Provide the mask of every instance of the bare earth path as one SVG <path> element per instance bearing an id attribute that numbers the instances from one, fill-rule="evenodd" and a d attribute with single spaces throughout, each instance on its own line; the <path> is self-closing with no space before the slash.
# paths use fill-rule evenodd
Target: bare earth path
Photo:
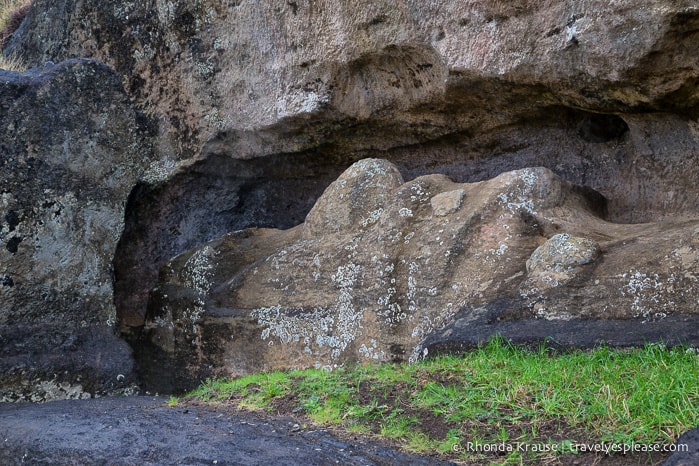
<path id="1" fill-rule="evenodd" d="M 326 431 L 300 429 L 292 418 L 277 418 L 262 420 L 234 414 L 222 414 L 190 407 L 168 407 L 162 397 L 117 397 L 99 399 L 58 401 L 42 404 L 0 404 L 0 464 L 9 466 L 19 464 L 42 465 L 303 465 L 425 465 L 440 464 L 435 460 L 398 453 L 378 444 L 361 440 L 354 442 L 342 441 Z"/>
<path id="2" fill-rule="evenodd" d="M 455 464 L 440 461 L 434 457 L 411 456 L 398 452 L 389 445 L 346 434 L 340 437 L 324 429 L 300 425 L 304 421 L 286 416 L 258 415 L 227 409 L 207 409 L 187 404 L 169 408 L 164 397 L 134 396 L 78 400 L 64 400 L 41 404 L 0 404 L 0 465 L 227 465 L 333 465 L 364 466 L 383 465 L 418 466 Z M 689 451 L 664 457 L 630 456 L 600 456 L 595 454 L 567 455 L 552 463 L 561 465 L 638 466 L 642 465 L 699 466 L 699 428 L 684 435 L 678 442 L 689 445 Z"/>

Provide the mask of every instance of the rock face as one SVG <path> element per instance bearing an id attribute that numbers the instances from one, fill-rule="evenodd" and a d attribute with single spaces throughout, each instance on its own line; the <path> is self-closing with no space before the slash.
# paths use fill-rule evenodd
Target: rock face
<path id="1" fill-rule="evenodd" d="M 313 139 L 338 120 L 376 118 L 385 122 L 393 119 L 400 127 L 430 113 L 436 121 L 424 122 L 411 138 L 432 137 L 474 125 L 491 125 L 500 119 L 494 115 L 486 122 L 468 123 L 469 110 L 458 111 L 459 99 L 467 99 L 474 84 L 502 82 L 538 95 L 538 105 L 559 105 L 615 113 L 658 109 L 694 113 L 698 103 L 694 89 L 699 70 L 693 65 L 699 12 L 693 0 L 651 0 L 641 5 L 631 0 L 613 3 L 597 0 L 574 5 L 557 2 L 514 1 L 497 3 L 475 0 L 463 2 L 360 0 L 351 3 L 341 0 L 300 1 L 284 4 L 270 0 L 251 2 L 210 0 L 123 2 L 112 0 L 37 0 L 26 22 L 10 43 L 7 53 L 21 55 L 31 63 L 88 55 L 101 58 L 125 76 L 128 90 L 165 117 L 162 129 L 176 133 L 173 138 L 197 151 L 215 135 L 226 133 L 227 151 L 238 158 L 256 156 L 263 152 L 314 145 Z M 308 114 L 322 114 L 325 120 L 316 131 L 294 131 L 293 119 Z M 601 139 L 620 122 L 600 119 L 588 129 L 593 138 Z M 246 133 L 290 120 L 291 127 L 264 133 Z M 415 107 L 440 102 L 441 110 L 425 108 L 416 114 Z M 446 103 L 457 113 L 450 118 L 441 113 Z M 503 97 L 515 103 L 517 94 Z M 221 150 L 220 138 L 211 149 Z M 282 135 L 291 136 L 291 141 L 282 142 Z"/>
<path id="2" fill-rule="evenodd" d="M 49 65 L 23 73 L 0 71 L 0 257 L 0 400 L 38 400 L 79 397 L 125 387 L 133 381 L 133 362 L 129 348 L 115 333 L 116 311 L 114 307 L 111 264 L 122 227 L 127 196 L 152 156 L 150 138 L 124 92 L 117 75 L 103 64 L 90 60 L 72 60 L 56 65 Z"/>
<path id="3" fill-rule="evenodd" d="M 170 257 L 231 230 L 252 226 L 285 228 L 299 223 L 325 187 L 356 159 L 379 156 L 395 163 L 407 179 L 442 172 L 458 182 L 484 181 L 507 171 L 544 165 L 570 182 L 594 188 L 608 199 L 609 218 L 628 223 L 698 215 L 699 195 L 693 181 L 699 176 L 697 67 L 694 54 L 699 38 L 699 11 L 694 0 L 617 1 L 553 2 L 468 0 L 463 2 L 336 0 L 280 2 L 269 0 L 254 2 L 206 0 L 193 1 L 36 0 L 27 18 L 5 51 L 35 65 L 77 56 L 98 58 L 118 70 L 129 94 L 158 127 L 158 156 L 164 178 L 156 187 L 146 186 L 134 193 L 116 269 L 118 320 L 123 331 L 143 325 L 148 290 L 157 282 L 157 268 Z M 275 171 L 275 162 L 289 165 L 292 173 Z M 187 208 L 177 204 L 181 193 L 186 193 Z M 285 199 L 288 209 L 277 209 L 279 197 Z M 221 174 L 257 174 L 230 178 Z"/>
<path id="4" fill-rule="evenodd" d="M 288 230 L 245 230 L 230 234 L 178 256 L 163 267 L 158 287 L 153 292 L 148 318 L 150 341 L 156 350 L 140 355 L 171 374 L 178 374 L 175 384 L 206 377 L 294 367 L 332 367 L 350 361 L 415 360 L 426 355 L 424 340 L 459 317 L 482 318 L 477 308 L 507 299 L 511 304 L 488 316 L 489 320 L 625 320 L 650 327 L 668 315 L 695 318 L 699 293 L 699 221 L 682 222 L 669 228 L 666 224 L 621 225 L 604 221 L 605 201 L 598 193 L 567 183 L 543 167 L 505 173 L 489 181 L 460 185 L 441 175 L 428 175 L 405 183 L 395 165 L 383 160 L 368 159 L 355 163 L 327 188 L 302 225 Z"/>
<path id="5" fill-rule="evenodd" d="M 118 72 L 127 93 L 157 131 L 149 167 L 136 186 L 112 196 L 126 203 L 124 225 L 96 219 L 121 240 L 101 242 L 100 261 L 89 262 L 103 285 L 104 257 L 114 256 L 114 302 L 117 325 L 137 348 L 145 371 L 171 382 L 170 369 L 185 369 L 171 385 L 180 387 L 212 372 L 240 373 L 259 368 L 289 364 L 332 365 L 343 358 L 398 359 L 473 343 L 468 336 L 527 322 L 530 334 L 560 333 L 590 319 L 620 330 L 639 323 L 629 342 L 664 333 L 692 340 L 696 290 L 695 220 L 699 217 L 699 70 L 695 55 L 699 41 L 699 8 L 694 0 L 552 2 L 471 0 L 460 2 L 400 0 L 197 1 L 37 0 L 3 52 L 33 65 L 85 56 L 103 61 Z M 7 208 L 7 254 L 19 254 L 28 243 L 10 228 L 26 215 Z M 138 162 L 111 186 L 132 186 L 142 167 Z M 348 166 L 369 156 L 384 159 L 355 166 L 323 192 Z M 18 308 L 34 309 L 36 294 L 16 300 Z M 235 356 L 253 349 L 260 360 Z M 111 295 L 111 287 L 100 285 L 99 297 Z M 685 321 L 683 330 L 666 325 Z M 17 282 L 5 272 L 4 284 Z"/>

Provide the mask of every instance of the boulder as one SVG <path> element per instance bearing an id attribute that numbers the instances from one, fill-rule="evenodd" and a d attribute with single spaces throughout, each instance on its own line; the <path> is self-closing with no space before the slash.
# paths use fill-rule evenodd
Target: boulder
<path id="1" fill-rule="evenodd" d="M 208 376 L 236 376 L 255 371 L 310 367 L 333 368 L 348 362 L 385 361 L 414 361 L 428 354 L 449 325 L 465 320 L 483 324 L 498 322 L 622 321 L 651 329 L 666 318 L 696 320 L 699 291 L 699 221 L 630 225 L 610 223 L 604 219 L 605 201 L 599 194 L 564 181 L 544 167 L 508 172 L 484 182 L 459 184 L 442 175 L 427 175 L 405 183 L 393 163 L 378 159 L 365 159 L 354 164 L 326 189 L 302 225 L 287 230 L 249 229 L 232 233 L 181 254 L 162 266 L 159 284 L 152 292 L 147 318 L 149 347 L 137 355 L 145 365 L 163 369 L 146 381 L 165 390 L 181 390 Z M 597 335 L 588 335 L 588 346 L 601 342 Z M 637 337 L 632 344 L 644 344 L 643 337 Z M 694 334 L 690 341 L 699 344 L 699 335 Z"/>
<path id="2" fill-rule="evenodd" d="M 699 461 L 699 428 L 695 428 L 684 434 L 678 438 L 674 445 L 675 451 L 659 466 L 691 466 L 697 464 Z"/>
<path id="3" fill-rule="evenodd" d="M 699 12 L 693 0 L 612 1 L 554 2 L 468 0 L 463 2 L 306 0 L 282 3 L 275 1 L 154 0 L 134 2 L 111 0 L 35 0 L 27 17 L 4 52 L 34 65 L 75 57 L 93 57 L 115 68 L 134 102 L 158 128 L 157 148 L 160 165 L 153 178 L 133 193 L 115 265 L 118 320 L 125 333 L 144 324 L 148 290 L 156 284 L 158 267 L 175 255 L 227 232 L 251 226 L 285 228 L 299 224 L 327 185 L 355 161 L 370 156 L 392 160 L 406 179 L 440 172 L 461 183 L 483 181 L 512 170 L 543 165 L 570 182 L 593 188 L 607 197 L 609 218 L 620 222 L 646 222 L 699 215 L 699 194 L 694 185 L 699 172 L 697 67 L 695 57 Z"/>
<path id="4" fill-rule="evenodd" d="M 37 0 L 3 52 L 35 66 L 72 57 L 93 57 L 116 69 L 128 95 L 156 130 L 154 162 L 129 196 L 124 212 L 124 230 L 113 254 L 115 321 L 141 354 L 144 344 L 154 356 L 140 359 L 154 375 L 173 360 L 188 361 L 194 348 L 205 362 L 209 348 L 190 344 L 182 331 L 159 333 L 157 322 L 179 322 L 179 314 L 197 322 L 218 308 L 246 315 L 256 309 L 307 309 L 307 303 L 319 302 L 315 329 L 351 295 L 353 304 L 360 278 L 334 258 L 306 268 L 327 277 L 325 282 L 298 281 L 299 296 L 257 301 L 255 287 L 267 289 L 236 269 L 264 256 L 275 257 L 289 245 L 314 244 L 311 257 L 325 258 L 319 251 L 353 245 L 359 229 L 377 228 L 405 180 L 421 180 L 436 189 L 426 202 L 436 221 L 447 221 L 470 205 L 468 185 L 489 186 L 497 178 L 503 197 L 514 196 L 502 180 L 531 171 L 564 185 L 595 214 L 587 224 L 567 211 L 549 216 L 571 227 L 519 236 L 516 244 L 498 229 L 501 222 L 484 214 L 483 234 L 468 229 L 470 260 L 478 262 L 492 250 L 510 261 L 483 280 L 455 275 L 467 290 L 443 302 L 461 309 L 428 316 L 432 328 L 462 335 L 445 342 L 420 331 L 403 347 L 383 341 L 357 340 L 366 353 L 387 359 L 474 343 L 479 329 L 506 330 L 512 321 L 532 326 L 532 336 L 559 332 L 608 312 L 605 329 L 621 329 L 638 321 L 631 340 L 675 334 L 667 323 L 684 319 L 694 290 L 692 224 L 699 215 L 699 97 L 695 53 L 699 40 L 699 10 L 693 0 L 551 2 L 470 0 L 465 2 L 336 0 L 278 2 L 152 0 L 137 2 L 106 0 Z M 369 174 L 345 175 L 344 182 L 371 190 L 348 192 L 333 184 L 341 202 L 320 194 L 348 167 L 367 156 L 390 160 L 382 188 Z M 306 357 L 323 366 L 355 350 L 346 335 L 360 332 L 354 327 L 340 331 L 331 325 L 334 339 L 314 344 L 328 353 Z M 408 295 L 409 281 L 392 293 L 367 291 L 367 301 L 401 305 L 401 316 L 412 300 L 394 304 L 393 295 Z M 198 362 L 182 373 L 183 385 L 222 366 L 213 355 L 210 367 Z M 256 347 L 264 311 L 236 327 Z M 401 236 L 418 233 L 397 221 L 418 214 L 407 204 L 402 215 L 391 211 Z M 223 297 L 219 284 L 232 279 L 241 296 Z M 441 282 L 399 270 L 400 280 L 419 279 L 439 289 Z M 520 220 L 534 230 L 548 223 L 531 213 Z M 242 255 L 218 271 L 221 250 Z M 415 258 L 405 264 L 391 251 L 383 253 L 397 265 L 426 267 Z M 233 374 L 263 366 L 241 358 Z M 188 304 L 166 317 L 173 296 Z M 179 290 L 174 294 L 149 293 L 154 286 Z M 366 257 L 350 261 L 365 271 L 371 262 Z M 676 333 L 692 339 L 690 320 Z M 214 355 L 224 346 L 204 337 Z M 20 238 L 9 238 L 6 246 L 21 249 Z M 341 293 L 347 275 L 352 291 Z M 443 282 L 456 279 L 448 267 Z M 547 199 L 541 192 L 525 202 Z M 19 218 L 8 211 L 8 226 Z M 377 244 L 393 235 L 372 237 Z M 618 303 L 612 308 L 600 296 Z M 320 237 L 336 238 L 326 245 Z M 566 245 L 580 249 L 571 255 Z"/>
<path id="5" fill-rule="evenodd" d="M 90 59 L 79 59 L 44 66 L 21 73 L 0 70 L 0 272 L 0 400 L 5 401 L 84 397 L 129 387 L 134 381 L 133 362 L 130 347 L 118 337 L 113 292 L 112 262 L 123 224 L 127 197 L 152 157 L 152 137 L 124 91 L 117 74 L 103 64 Z"/>

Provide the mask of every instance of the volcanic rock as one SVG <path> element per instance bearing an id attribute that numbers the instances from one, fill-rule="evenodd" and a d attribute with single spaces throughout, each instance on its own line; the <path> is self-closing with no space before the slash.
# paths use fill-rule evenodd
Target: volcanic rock
<path id="1" fill-rule="evenodd" d="M 367 159 L 354 164 L 325 190 L 303 225 L 288 230 L 250 229 L 232 233 L 186 252 L 166 264 L 150 299 L 148 323 L 150 348 L 139 353 L 147 366 L 164 368 L 149 382 L 176 391 L 209 376 L 233 376 L 264 370 L 309 367 L 332 368 L 351 361 L 415 361 L 429 352 L 428 339 L 458 319 L 480 321 L 486 308 L 488 321 L 568 321 L 577 319 L 620 320 L 650 326 L 668 316 L 696 316 L 699 272 L 698 221 L 669 224 L 622 225 L 603 220 L 604 199 L 598 194 L 563 181 L 546 168 L 532 168 L 506 173 L 482 183 L 457 184 L 442 175 L 428 175 L 404 183 L 395 166 L 385 160 Z M 491 302 L 510 301 L 493 314 Z"/>
<path id="2" fill-rule="evenodd" d="M 393 161 L 406 179 L 439 172 L 460 183 L 483 181 L 512 170 L 543 166 L 570 182 L 595 189 L 608 199 L 608 219 L 621 222 L 651 222 L 669 218 L 693 218 L 699 215 L 699 193 L 694 185 L 699 173 L 699 93 L 696 88 L 699 72 L 694 53 L 699 43 L 699 9 L 693 0 L 591 1 L 570 5 L 560 2 L 470 0 L 462 2 L 335 0 L 283 2 L 198 1 L 35 0 L 28 16 L 4 52 L 35 65 L 77 56 L 100 59 L 118 71 L 129 95 L 158 128 L 158 176 L 133 192 L 115 264 L 118 325 L 126 334 L 144 324 L 148 291 L 156 284 L 158 268 L 175 255 L 233 230 L 251 227 L 289 228 L 300 223 L 328 184 L 356 160 L 377 156 Z"/>
<path id="3" fill-rule="evenodd" d="M 468 0 L 463 2 L 336 0 L 282 2 L 194 1 L 36 0 L 4 53 L 36 66 L 73 57 L 92 57 L 115 68 L 129 96 L 158 133 L 148 172 L 141 177 L 139 163 L 127 175 L 139 178 L 118 221 L 107 229 L 120 238 L 114 252 L 114 301 L 117 325 L 138 348 L 141 330 L 159 336 L 150 356 L 141 359 L 153 379 L 172 363 L 190 365 L 193 350 L 199 359 L 182 373 L 183 385 L 225 366 L 214 355 L 227 352 L 232 374 L 277 364 L 236 359 L 223 339 L 209 348 L 183 337 L 193 326 L 181 322 L 210 318 L 215 308 L 249 317 L 235 332 L 259 346 L 260 317 L 274 323 L 275 309 L 317 313 L 311 333 L 326 325 L 333 338 L 314 342 L 303 363 L 330 365 L 363 347 L 370 358 L 393 359 L 470 344 L 495 330 L 509 332 L 511 322 L 530 325 L 531 335 L 562 334 L 590 318 L 598 340 L 629 335 L 627 343 L 661 336 L 692 340 L 696 289 L 694 223 L 699 216 L 699 91 L 695 51 L 699 43 L 699 9 L 693 0 L 553 2 Z M 474 214 L 472 186 L 500 185 L 495 196 L 515 196 L 504 181 L 529 173 L 560 183 L 567 199 L 545 219 L 526 210 L 518 221 Z M 375 310 L 380 298 L 414 320 L 429 302 L 409 299 L 410 277 L 440 289 L 453 281 L 459 288 L 428 304 L 451 305 L 456 310 L 427 312 L 429 323 L 412 335 L 416 322 L 382 323 L 401 338 L 354 341 L 342 335 L 380 333 L 364 319 L 341 331 L 327 317 L 345 304 Z M 393 246 L 416 248 L 413 234 L 450 230 L 438 225 L 466 212 L 473 216 L 458 231 L 475 242 L 445 250 L 419 240 L 431 252 L 468 252 L 464 265 L 478 270 L 478 277 L 460 275 L 442 263 L 442 281 L 428 275 L 415 250 L 407 263 Z M 389 159 L 382 186 L 366 175 L 345 174 L 356 193 L 333 186 L 341 202 L 322 191 L 355 161 L 368 157 Z M 286 295 L 243 271 L 264 257 L 273 257 L 290 276 L 276 278 L 290 287 Z M 406 203 L 402 212 L 392 212 L 402 179 L 434 188 L 422 211 Z M 5 211 L 5 254 L 21 254 L 28 239 L 9 230 L 24 218 L 19 209 Z M 341 264 L 335 250 L 371 241 L 378 261 L 362 256 Z M 321 275 L 317 283 L 302 274 L 294 285 L 282 251 L 299 255 L 296 262 Z M 380 296 L 379 260 L 390 260 L 395 269 Z M 530 195 L 523 187 L 523 203 L 557 199 L 556 193 Z M 430 211 L 432 226 L 419 231 L 409 226 L 410 218 L 422 219 Z M 278 346 L 285 331 L 270 329 L 266 343 Z M 18 280 L 4 271 L 0 284 L 9 289 Z M 219 260 L 224 251 L 239 255 L 222 268 Z M 495 253 L 500 269 L 477 261 Z M 390 213 L 395 231 L 378 232 Z M 514 228 L 516 241 L 499 231 L 502 224 Z M 149 293 L 154 286 L 178 290 L 174 294 Z M 168 325 L 182 326 L 170 336 L 160 331 Z M 182 300 L 167 318 L 173 295 Z M 372 277 L 357 276 L 350 262 Z M 227 296 L 220 285 L 232 279 Z M 441 333 L 425 333 L 445 325 Z M 270 296 L 258 299 L 261 288 Z"/>
<path id="4" fill-rule="evenodd" d="M 117 336 L 111 265 L 122 228 L 127 197 L 152 157 L 151 137 L 125 93 L 117 75 L 104 64 L 81 58 L 20 73 L 0 71 L 0 270 L 0 400 L 40 400 L 82 397 L 126 387 L 133 382 L 133 363 L 130 348 Z"/>

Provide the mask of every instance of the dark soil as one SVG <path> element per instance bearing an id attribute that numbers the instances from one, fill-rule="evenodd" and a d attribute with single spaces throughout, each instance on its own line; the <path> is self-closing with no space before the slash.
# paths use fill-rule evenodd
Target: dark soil
<path id="1" fill-rule="evenodd" d="M 163 397 L 113 397 L 96 399 L 58 401 L 42 404 L 0 404 L 0 464 L 8 466 L 21 464 L 40 465 L 308 465 L 429 465 L 442 463 L 433 459 L 403 454 L 370 439 L 347 437 L 341 439 L 324 429 L 302 426 L 293 418 L 277 416 L 259 416 L 238 411 L 206 409 L 196 406 L 168 407 Z"/>
<path id="2" fill-rule="evenodd" d="M 457 455 L 412 455 L 401 452 L 399 442 L 382 440 L 373 435 L 355 435 L 341 429 L 316 426 L 298 410 L 298 400 L 288 397 L 277 401 L 272 412 L 254 412 L 239 410 L 232 402 L 213 404 L 190 400 L 169 408 L 166 399 L 159 397 L 114 397 L 97 399 L 57 401 L 43 404 L 0 404 L 0 464 L 9 466 L 20 464 L 45 465 L 327 465 L 426 465 L 451 464 L 480 465 L 503 461 L 503 454 L 491 453 L 465 460 Z M 667 455 L 610 455 L 583 453 L 532 461 L 531 464 L 566 465 L 659 465 Z M 416 413 L 419 429 L 433 437 L 443 437 L 452 426 L 430 413 Z M 668 459 L 666 466 L 693 465 L 699 457 L 699 431 L 689 432 L 690 454 Z M 566 426 L 553 423 L 538 427 L 540 437 L 553 439 L 578 438 L 580 433 Z M 493 428 L 486 420 L 469 422 L 468 428 L 479 429 L 484 433 Z M 373 396 L 368 385 L 363 391 L 365 397 Z M 391 401 L 389 393 L 384 401 Z"/>
<path id="3" fill-rule="evenodd" d="M 445 439 L 450 430 L 455 429 L 464 432 L 476 432 L 482 438 L 496 438 L 505 430 L 509 439 L 506 443 L 516 447 L 524 429 L 530 431 L 535 426 L 528 426 L 520 420 L 509 423 L 495 423 L 488 419 L 480 419 L 457 422 L 447 422 L 441 417 L 428 410 L 417 410 L 410 407 L 406 400 L 399 399 L 406 392 L 399 382 L 390 391 L 377 390 L 364 380 L 359 385 L 360 404 L 387 408 L 392 407 L 401 407 L 402 415 L 415 417 L 417 421 L 415 428 L 434 439 Z M 523 453 L 521 458 L 522 464 L 573 465 L 628 466 L 659 465 L 669 458 L 670 453 L 662 453 L 610 454 L 587 452 L 579 452 L 575 454 L 551 455 L 542 459 L 541 455 Z M 237 400 L 232 399 L 225 403 L 207 403 L 196 400 L 183 400 L 186 405 L 199 407 L 234 416 L 245 415 L 273 419 L 279 416 L 295 419 L 296 424 L 314 429 L 312 420 L 302 412 L 299 397 L 295 393 L 272 399 L 271 410 L 267 412 L 242 410 L 236 407 Z M 588 433 L 559 421 L 537 424 L 535 442 L 531 442 L 531 437 L 522 443 L 550 444 L 572 439 L 579 443 L 596 444 L 597 440 L 590 438 Z M 442 454 L 435 452 L 428 455 L 432 464 L 444 461 L 471 466 L 499 463 L 506 460 L 507 452 L 473 453 L 466 458 L 459 452 L 468 447 L 467 440 L 455 446 L 453 452 Z M 344 442 L 358 441 L 371 442 L 380 442 L 389 449 L 400 451 L 403 446 L 400 442 L 377 437 L 381 427 L 381 416 L 377 415 L 376 419 L 368 426 L 372 434 L 366 435 L 350 434 L 340 426 L 322 426 Z M 695 464 L 690 462 L 677 464 Z"/>

